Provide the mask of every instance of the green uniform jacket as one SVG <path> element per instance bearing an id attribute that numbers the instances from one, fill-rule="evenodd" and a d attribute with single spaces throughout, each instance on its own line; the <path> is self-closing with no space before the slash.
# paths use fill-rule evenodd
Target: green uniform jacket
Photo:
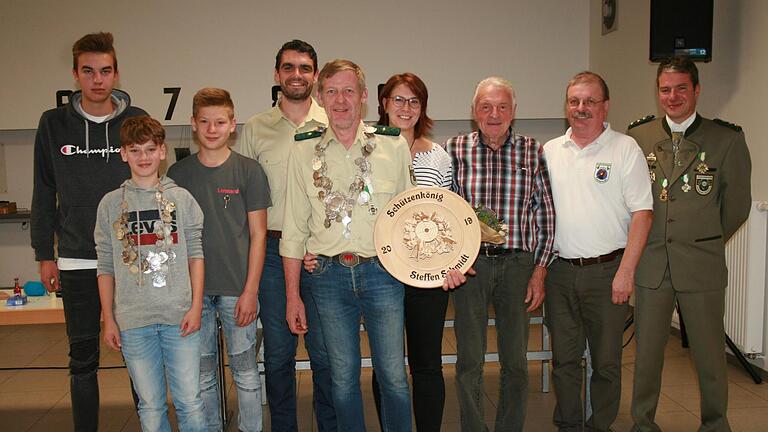
<path id="1" fill-rule="evenodd" d="M 640 286 L 654 289 L 660 286 L 668 264 L 675 291 L 694 292 L 725 289 L 727 282 L 724 244 L 747 219 L 751 204 L 750 180 L 751 162 L 744 135 L 740 127 L 720 121 L 714 121 L 697 116 L 692 125 L 687 129 L 679 147 L 678 158 L 681 163 L 676 166 L 673 160 L 671 133 L 664 118 L 630 126 L 629 134 L 639 143 L 647 159 L 654 198 L 654 219 L 647 244 L 636 271 L 636 283 Z M 667 201 L 661 200 L 663 179 L 667 179 Z M 686 173 L 690 190 L 684 193 Z"/>

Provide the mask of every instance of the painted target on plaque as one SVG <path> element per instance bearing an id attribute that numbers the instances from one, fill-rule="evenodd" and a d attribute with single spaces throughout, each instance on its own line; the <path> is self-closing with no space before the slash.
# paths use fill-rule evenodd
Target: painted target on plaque
<path id="1" fill-rule="evenodd" d="M 477 257 L 481 241 L 480 225 L 476 215 L 471 206 L 460 196 L 448 190 L 441 188 L 418 187 L 401 193 L 393 198 L 379 214 L 375 224 L 374 239 L 378 257 L 387 271 L 404 284 L 421 288 L 432 288 L 441 287 L 448 271 L 454 269 L 464 273 L 471 267 Z"/>

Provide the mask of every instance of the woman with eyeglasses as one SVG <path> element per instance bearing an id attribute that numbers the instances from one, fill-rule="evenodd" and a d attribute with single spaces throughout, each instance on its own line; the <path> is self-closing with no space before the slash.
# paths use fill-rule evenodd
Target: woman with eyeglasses
<path id="1" fill-rule="evenodd" d="M 441 427 L 445 395 L 445 387 L 442 372 L 442 340 L 444 321 L 449 295 L 440 288 L 427 289 L 405 286 L 405 324 L 407 339 L 407 352 L 413 385 L 412 399 L 417 432 L 439 431 Z M 413 161 L 413 166 L 418 186 L 442 187 L 450 188 L 452 181 L 451 158 L 443 148 L 427 138 L 433 122 L 427 115 L 428 90 L 422 80 L 411 72 L 392 76 L 385 84 L 379 95 L 379 124 L 397 127 L 409 145 Z M 378 386 L 374 369 L 373 380 L 374 395 L 378 411 L 380 405 Z"/>

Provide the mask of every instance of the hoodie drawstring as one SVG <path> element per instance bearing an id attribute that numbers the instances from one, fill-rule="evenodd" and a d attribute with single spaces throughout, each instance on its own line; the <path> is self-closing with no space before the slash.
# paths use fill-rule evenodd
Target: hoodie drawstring
<path id="1" fill-rule="evenodd" d="M 108 164 L 111 153 L 111 149 L 109 139 L 109 120 L 106 121 L 105 130 L 106 141 L 107 155 L 106 161 Z"/>
<path id="2" fill-rule="evenodd" d="M 86 158 L 89 158 L 90 154 L 89 149 L 89 127 L 88 120 L 84 118 L 85 126 L 85 136 L 86 154 Z"/>

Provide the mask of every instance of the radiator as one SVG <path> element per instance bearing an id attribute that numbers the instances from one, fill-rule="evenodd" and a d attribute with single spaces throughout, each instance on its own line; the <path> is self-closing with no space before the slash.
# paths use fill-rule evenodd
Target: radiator
<path id="1" fill-rule="evenodd" d="M 726 291 L 724 324 L 726 332 L 744 354 L 754 353 L 759 354 L 764 353 L 764 333 L 766 278 L 768 271 L 767 251 L 768 247 L 768 202 L 753 202 L 748 220 L 733 236 L 726 245 L 726 262 L 728 269 L 728 286 Z"/>

